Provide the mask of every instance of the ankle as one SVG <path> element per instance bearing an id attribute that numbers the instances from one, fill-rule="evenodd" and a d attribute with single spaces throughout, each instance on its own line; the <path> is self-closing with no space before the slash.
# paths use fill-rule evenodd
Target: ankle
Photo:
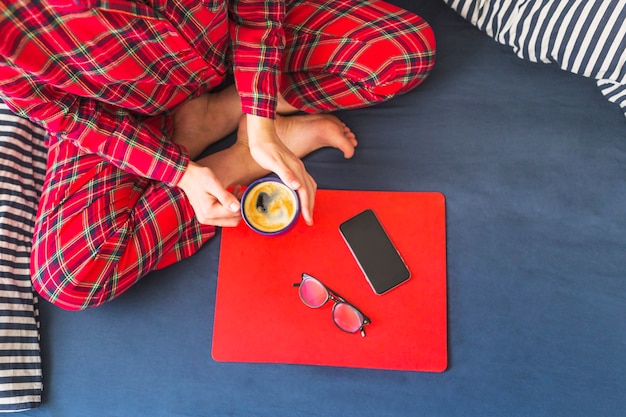
<path id="1" fill-rule="evenodd" d="M 233 85 L 214 93 L 210 93 L 207 108 L 207 113 L 219 120 L 221 125 L 226 126 L 229 134 L 235 131 L 243 114 L 241 107 L 241 102 L 237 91 L 234 85 Z"/>
<path id="2" fill-rule="evenodd" d="M 295 113 L 299 111 L 299 109 L 293 106 L 285 100 L 283 96 L 280 94 L 278 94 L 277 99 L 277 106 L 276 110 L 278 114 L 285 115 L 287 115 Z"/>

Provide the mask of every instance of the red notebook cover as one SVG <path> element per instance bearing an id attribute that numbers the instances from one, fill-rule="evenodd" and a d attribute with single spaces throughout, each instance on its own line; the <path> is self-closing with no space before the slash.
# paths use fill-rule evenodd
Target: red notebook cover
<path id="1" fill-rule="evenodd" d="M 213 358 L 218 361 L 302 364 L 400 370 L 442 372 L 447 366 L 446 263 L 445 200 L 441 193 L 317 190 L 313 227 L 307 226 L 301 218 L 292 230 L 280 236 L 266 237 L 253 232 L 242 222 L 238 227 L 222 229 L 212 351 Z M 340 223 L 368 208 L 374 211 L 411 272 L 411 279 L 381 296 L 374 293 L 339 232 Z M 370 318 L 372 323 L 366 327 L 366 337 L 341 331 L 332 321 L 332 302 L 316 310 L 303 304 L 293 284 L 300 282 L 303 271 L 314 276 L 354 305 Z"/>

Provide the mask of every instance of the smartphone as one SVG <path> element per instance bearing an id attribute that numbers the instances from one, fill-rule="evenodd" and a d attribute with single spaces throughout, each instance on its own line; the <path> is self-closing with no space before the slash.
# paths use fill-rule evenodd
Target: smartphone
<path id="1" fill-rule="evenodd" d="M 396 287 L 410 278 L 410 272 L 372 209 L 367 209 L 339 225 L 339 230 L 373 290 L 376 294 L 381 295 Z"/>

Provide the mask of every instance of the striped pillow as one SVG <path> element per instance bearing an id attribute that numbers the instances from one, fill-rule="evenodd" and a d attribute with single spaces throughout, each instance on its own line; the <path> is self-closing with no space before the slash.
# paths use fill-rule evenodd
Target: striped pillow
<path id="1" fill-rule="evenodd" d="M 43 144 L 44 131 L 29 122 L 12 114 L 4 104 L 0 101 L 0 411 L 17 411 L 36 407 L 41 403 L 42 378 L 36 301 L 31 284 L 29 265 L 33 227 L 40 193 L 45 172 L 47 152 Z"/>
<path id="2" fill-rule="evenodd" d="M 561 69 L 596 79 L 597 84 L 608 100 L 619 105 L 626 114 L 626 1 L 622 0 L 443 0 L 450 6 L 473 24 L 500 43 L 512 47 L 518 57 L 534 62 L 553 63 L 559 65 Z"/>

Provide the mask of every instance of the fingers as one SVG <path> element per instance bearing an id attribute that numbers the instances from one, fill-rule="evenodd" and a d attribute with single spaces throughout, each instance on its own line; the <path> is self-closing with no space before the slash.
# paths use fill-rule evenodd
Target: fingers
<path id="1" fill-rule="evenodd" d="M 240 203 L 236 196 L 226 190 L 221 184 L 222 183 L 217 183 L 208 188 L 207 192 L 212 195 L 218 200 L 222 207 L 226 208 L 232 213 L 239 213 L 240 207 Z"/>
<path id="2" fill-rule="evenodd" d="M 289 169 L 285 164 L 276 169 L 275 174 L 278 175 L 282 182 L 292 189 L 295 190 L 299 189 L 302 185 L 302 181 L 300 181 L 293 171 Z"/>
<path id="3" fill-rule="evenodd" d="M 315 200 L 315 196 L 317 188 L 317 184 L 313 178 L 305 171 L 303 163 L 299 178 L 293 171 L 286 169 L 281 173 L 275 172 L 284 183 L 297 192 L 300 200 L 301 211 L 303 218 L 308 225 L 313 225 L 313 215 Z"/>
<path id="4" fill-rule="evenodd" d="M 234 226 L 238 224 L 241 218 L 240 211 L 240 204 L 238 198 L 234 195 L 227 191 L 211 169 L 206 167 L 202 167 L 194 163 L 190 163 L 185 173 L 177 185 L 183 189 L 193 209 L 197 219 L 202 224 L 221 226 Z"/>
<path id="5" fill-rule="evenodd" d="M 297 189 L 300 200 L 301 206 L 302 216 L 305 221 L 309 226 L 313 225 L 313 213 L 315 201 L 315 195 L 317 188 L 317 184 L 309 175 L 310 181 L 307 181 L 307 187 L 302 186 Z"/>
<path id="6" fill-rule="evenodd" d="M 209 224 L 217 226 L 236 226 L 241 219 L 239 199 L 233 194 L 227 191 L 219 181 L 213 177 L 213 180 L 208 180 L 199 210 L 196 211 L 196 216 L 201 224 Z"/>
<path id="7" fill-rule="evenodd" d="M 229 209 L 225 207 L 216 199 L 213 200 L 213 203 L 209 202 L 210 198 L 201 205 L 202 206 L 195 211 L 198 222 L 202 224 L 224 227 L 232 227 L 237 226 L 241 219 L 240 212 L 234 213 Z"/>

